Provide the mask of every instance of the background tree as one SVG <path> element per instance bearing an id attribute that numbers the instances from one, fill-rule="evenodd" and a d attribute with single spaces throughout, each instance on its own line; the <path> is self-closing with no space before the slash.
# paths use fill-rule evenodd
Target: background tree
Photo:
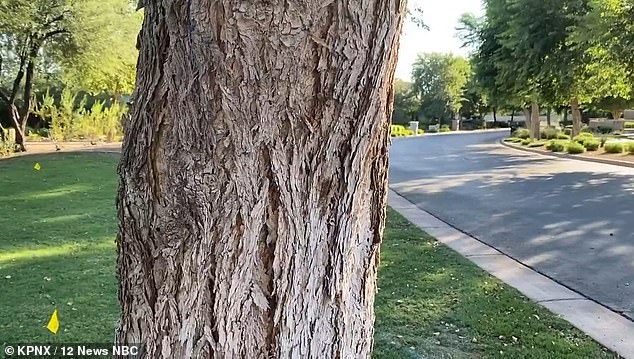
<path id="1" fill-rule="evenodd" d="M 392 119 L 393 123 L 406 123 L 409 121 L 416 121 L 420 106 L 419 101 L 414 93 L 412 83 L 397 79 L 396 78 L 394 85 L 394 107 Z"/>
<path id="2" fill-rule="evenodd" d="M 588 102 L 588 107 L 610 112 L 613 118 L 620 118 L 624 110 L 631 106 L 634 95 L 634 89 L 632 85 L 632 71 L 634 67 L 629 64 L 631 58 L 631 50 L 623 52 L 623 44 L 632 33 L 634 28 L 628 18 L 631 13 L 631 2 L 618 0 L 591 0 L 583 18 L 571 29 L 570 40 L 576 47 L 576 51 L 583 50 L 584 66 L 584 80 L 582 85 Z M 614 26 L 620 27 L 617 32 Z"/>
<path id="3" fill-rule="evenodd" d="M 431 119 L 439 119 L 442 121 L 449 121 L 455 118 L 459 112 L 462 104 L 464 89 L 469 79 L 471 72 L 469 63 L 466 59 L 449 54 L 432 53 L 419 55 L 413 66 L 412 73 L 414 91 L 421 101 L 421 106 L 423 115 Z"/>
<path id="4" fill-rule="evenodd" d="M 12 124 L 16 130 L 16 142 L 21 150 L 25 150 L 24 142 L 25 138 L 26 124 L 31 110 L 33 81 L 38 60 L 42 53 L 50 46 L 67 47 L 73 25 L 73 13 L 69 4 L 64 0 L 45 1 L 41 0 L 30 1 L 22 0 L 7 0 L 0 3 L 0 30 L 2 34 L 0 45 L 2 49 L 0 53 L 3 74 L 6 66 L 16 68 L 11 86 L 8 92 L 0 89 L 0 97 L 9 107 Z M 18 107 L 17 98 L 22 88 L 22 105 Z"/>
<path id="5" fill-rule="evenodd" d="M 121 317 L 116 342 L 145 342 L 148 357 L 286 358 L 291 357 L 369 358 L 373 337 L 375 283 L 379 248 L 385 221 L 387 159 L 393 78 L 405 3 L 399 0 L 375 0 L 345 3 L 314 0 L 298 2 L 192 2 L 187 6 L 176 6 L 172 0 L 146 2 L 132 117 L 125 125 L 126 138 L 120 163 L 118 265 Z"/>
<path id="6" fill-rule="evenodd" d="M 478 83 L 476 77 L 472 76 L 468 82 L 464 89 L 463 97 L 460 112 L 461 117 L 469 119 L 474 118 L 483 120 L 487 113 L 491 110 L 486 93 Z"/>
<path id="7" fill-rule="evenodd" d="M 504 3 L 497 4 L 502 6 L 495 7 L 496 3 L 486 8 L 488 16 L 482 19 L 478 19 L 472 14 L 462 14 L 457 28 L 458 36 L 463 40 L 463 46 L 471 50 L 470 62 L 472 66 L 473 76 L 473 83 L 482 97 L 486 99 L 492 113 L 494 124 L 497 124 L 497 114 L 501 109 L 518 107 L 520 101 L 513 88 L 515 82 L 503 77 L 497 64 L 498 58 L 508 51 L 502 47 L 499 39 L 502 33 L 507 29 L 508 23 L 492 15 L 504 10 Z"/>
<path id="8" fill-rule="evenodd" d="M 629 35 L 616 36 L 615 23 L 621 32 L 629 26 L 632 0 L 562 0 L 538 2 L 527 0 L 487 0 L 485 4 L 486 12 L 484 19 L 477 19 L 469 15 L 463 15 L 458 31 L 466 46 L 475 48 L 472 62 L 476 78 L 487 94 L 494 109 L 501 103 L 511 104 L 522 103 L 532 137 L 539 137 L 539 103 L 549 109 L 558 108 L 563 104 L 570 104 L 573 121 L 573 135 L 579 133 L 581 126 L 581 107 L 590 107 L 592 103 L 611 103 L 614 115 L 623 110 L 622 106 L 632 97 L 631 76 L 622 70 L 629 55 L 623 54 L 623 49 L 629 40 Z"/>
<path id="9" fill-rule="evenodd" d="M 95 94 L 103 92 L 108 94 L 117 99 L 123 95 L 130 95 L 134 88 L 138 51 L 135 45 L 143 17 L 142 12 L 136 12 L 129 0 L 108 0 L 100 6 L 85 6 L 82 12 L 86 23 L 84 27 L 99 28 L 98 34 L 80 32 L 82 46 L 81 51 L 72 57 L 64 57 L 61 66 L 61 73 L 64 84 L 76 90 L 82 90 Z"/>
<path id="10" fill-rule="evenodd" d="M 60 0 L 7 0 L 0 3 L 0 99 L 8 106 L 10 123 L 17 130 L 16 143 L 24 150 L 25 129 L 34 104 L 34 89 L 38 74 L 46 76 L 48 86 L 54 84 L 61 88 L 61 81 L 82 90 L 107 90 L 117 93 L 131 92 L 134 75 L 134 66 L 136 55 L 133 39 L 140 24 L 140 16 L 135 14 L 129 0 L 90 0 L 82 1 Z"/>
<path id="11" fill-rule="evenodd" d="M 634 73 L 634 53 L 632 50 L 632 44 L 634 44 L 634 0 L 588 0 L 590 5 L 590 10 L 583 20 L 585 25 L 582 32 L 583 40 L 597 47 L 605 49 L 610 55 L 606 57 L 617 61 L 624 65 L 620 69 L 622 73 L 624 69 L 631 77 Z"/>
<path id="12" fill-rule="evenodd" d="M 590 106 L 595 109 L 605 111 L 610 113 L 613 119 L 620 119 L 623 115 L 625 109 L 633 108 L 634 104 L 634 100 L 620 97 L 603 97 L 591 103 Z"/>

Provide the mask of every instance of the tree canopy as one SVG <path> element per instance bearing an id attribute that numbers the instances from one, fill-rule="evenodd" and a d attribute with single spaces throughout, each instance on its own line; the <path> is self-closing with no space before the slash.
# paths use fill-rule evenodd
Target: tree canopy
<path id="1" fill-rule="evenodd" d="M 413 84 L 413 90 L 420 101 L 422 114 L 426 117 L 431 119 L 450 120 L 454 118 L 459 112 L 462 105 L 464 89 L 468 82 L 471 75 L 471 68 L 469 63 L 466 59 L 450 54 L 431 53 L 419 55 L 413 66 L 412 72 Z"/>
<path id="2" fill-rule="evenodd" d="M 580 109 L 600 105 L 616 115 L 619 111 L 615 107 L 627 105 L 632 97 L 632 71 L 634 62 L 632 52 L 634 21 L 633 0 L 553 0 L 537 2 L 529 0 L 485 0 L 485 17 L 480 19 L 468 14 L 463 15 L 457 30 L 465 45 L 472 50 L 474 78 L 493 106 L 523 107 L 529 113 L 528 104 L 535 111 L 539 111 L 539 104 L 551 108 L 556 108 L 566 104 L 570 106 L 573 114 L 574 133 L 579 131 L 581 118 Z M 539 131 L 539 125 L 533 129 Z"/>
<path id="3" fill-rule="evenodd" d="M 24 72 L 29 60 L 33 58 L 34 74 L 34 83 L 46 87 L 60 84 L 91 92 L 130 93 L 133 87 L 137 52 L 135 45 L 135 40 L 142 21 L 142 13 L 135 12 L 134 5 L 128 0 L 88 0 L 82 1 L 60 0 L 7 0 L 0 3 L 0 87 L 11 92 L 22 67 Z"/>
<path id="4" fill-rule="evenodd" d="M 141 15 L 136 13 L 130 0 L 6 0 L 0 3 L 0 96 L 1 110 L 8 109 L 9 124 L 16 129 L 16 143 L 21 150 L 25 150 L 26 125 L 35 105 L 34 97 L 38 90 L 44 91 L 51 87 L 66 87 L 89 92 L 94 94 L 104 92 L 116 97 L 131 92 L 134 84 L 136 51 L 134 40 L 141 23 Z"/>

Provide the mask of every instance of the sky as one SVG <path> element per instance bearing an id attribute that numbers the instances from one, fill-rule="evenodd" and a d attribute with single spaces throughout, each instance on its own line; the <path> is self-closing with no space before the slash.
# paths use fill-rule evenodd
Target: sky
<path id="1" fill-rule="evenodd" d="M 406 21 L 401 38 L 399 58 L 395 76 L 400 79 L 410 80 L 411 67 L 419 53 L 432 52 L 451 52 L 457 55 L 467 56 L 468 51 L 461 48 L 461 41 L 457 38 L 455 29 L 458 24 L 458 20 L 461 14 L 469 12 L 481 17 L 483 13 L 481 0 L 408 0 L 410 10 L 418 7 L 423 10 L 423 20 L 430 30 L 422 29 L 410 21 Z"/>

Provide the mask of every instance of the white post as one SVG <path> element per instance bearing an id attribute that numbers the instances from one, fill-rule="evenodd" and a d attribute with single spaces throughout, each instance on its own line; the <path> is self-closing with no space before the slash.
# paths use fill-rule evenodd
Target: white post
<path id="1" fill-rule="evenodd" d="M 409 122 L 410 128 L 410 130 L 412 130 L 414 134 L 414 136 L 416 136 L 418 135 L 418 131 L 419 123 L 418 121 L 411 121 Z"/>

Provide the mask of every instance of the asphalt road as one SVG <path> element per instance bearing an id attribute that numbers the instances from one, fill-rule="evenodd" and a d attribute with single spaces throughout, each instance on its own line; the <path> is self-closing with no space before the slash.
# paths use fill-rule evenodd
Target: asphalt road
<path id="1" fill-rule="evenodd" d="M 498 141 L 508 133 L 489 133 L 433 136 L 397 139 L 392 144 L 390 159 L 390 187 L 419 207 L 576 291 L 634 319 L 634 168 L 555 158 L 513 150 L 500 145 Z"/>

